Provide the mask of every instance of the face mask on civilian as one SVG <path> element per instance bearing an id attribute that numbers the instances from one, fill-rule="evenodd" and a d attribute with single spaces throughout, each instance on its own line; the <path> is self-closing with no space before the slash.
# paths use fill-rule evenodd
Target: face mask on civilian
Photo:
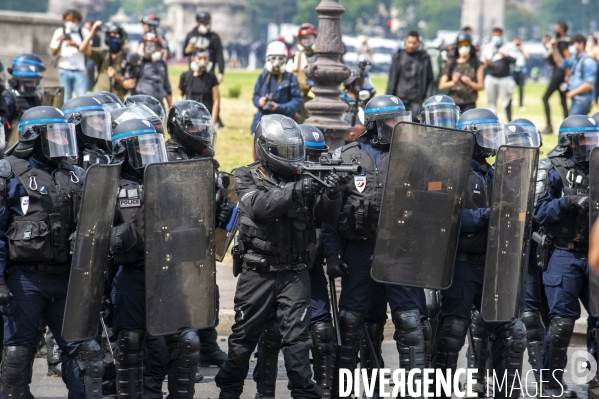
<path id="1" fill-rule="evenodd" d="M 162 58 L 162 55 L 160 51 L 156 51 L 151 54 L 151 60 L 155 62 L 156 62 Z"/>
<path id="2" fill-rule="evenodd" d="M 501 46 L 502 42 L 502 38 L 498 36 L 494 36 L 492 39 L 492 43 L 496 46 L 498 47 Z"/>
<path id="3" fill-rule="evenodd" d="M 578 52 L 577 47 L 573 45 L 570 45 L 568 48 L 569 51 L 571 56 L 574 57 L 576 57 Z"/>
<path id="4" fill-rule="evenodd" d="M 71 21 L 66 21 L 65 24 L 65 31 L 68 32 L 76 32 L 79 28 L 79 24 L 75 22 Z"/>
<path id="5" fill-rule="evenodd" d="M 458 52 L 460 56 L 465 56 L 470 54 L 471 47 L 469 46 L 461 46 L 458 48 Z"/>
<path id="6" fill-rule="evenodd" d="M 207 34 L 209 31 L 209 25 L 200 25 L 198 28 L 198 32 L 201 34 Z"/>

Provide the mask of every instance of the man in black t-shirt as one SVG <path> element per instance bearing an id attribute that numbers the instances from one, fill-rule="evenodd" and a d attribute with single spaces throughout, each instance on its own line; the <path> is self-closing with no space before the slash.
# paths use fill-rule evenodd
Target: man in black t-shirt
<path id="1" fill-rule="evenodd" d="M 544 107 L 546 116 L 546 126 L 542 133 L 547 134 L 553 133 L 551 122 L 549 99 L 552 94 L 556 91 L 559 93 L 564 116 L 564 119 L 568 117 L 568 110 L 566 94 L 567 90 L 567 85 L 565 81 L 566 72 L 560 65 L 556 63 L 552 54 L 552 47 L 549 43 L 549 37 L 543 38 L 543 44 L 547 46 L 547 53 L 545 59 L 546 63 L 552 67 L 551 79 L 543 98 Z M 557 41 L 557 47 L 564 59 L 569 58 L 570 54 L 568 50 L 570 39 L 567 35 L 568 27 L 565 22 L 557 22 L 554 27 L 554 36 Z"/>
<path id="2" fill-rule="evenodd" d="M 219 83 L 217 77 L 210 70 L 211 68 L 210 55 L 208 51 L 200 51 L 192 54 L 190 65 L 190 70 L 182 74 L 180 78 L 179 89 L 179 94 L 182 99 L 198 101 L 203 104 L 209 110 L 213 120 L 213 123 L 217 123 L 220 102 Z"/>

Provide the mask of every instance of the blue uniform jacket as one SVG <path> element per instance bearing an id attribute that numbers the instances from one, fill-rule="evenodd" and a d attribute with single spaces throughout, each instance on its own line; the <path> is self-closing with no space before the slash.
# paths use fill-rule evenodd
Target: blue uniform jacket
<path id="1" fill-rule="evenodd" d="M 490 208 L 468 209 L 464 208 L 462 212 L 462 217 L 460 229 L 460 233 L 473 233 L 481 229 L 488 224 L 490 212 Z M 486 171 L 481 168 L 480 164 L 472 159 L 470 169 L 481 181 L 481 183 L 487 187 L 491 186 L 493 179 L 493 169 L 489 166 L 487 166 Z M 473 190 L 473 187 L 469 187 L 468 190 Z"/>

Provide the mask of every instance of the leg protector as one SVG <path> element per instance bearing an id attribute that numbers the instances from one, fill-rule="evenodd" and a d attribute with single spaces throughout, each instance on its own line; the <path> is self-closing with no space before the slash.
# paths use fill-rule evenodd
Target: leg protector
<path id="1" fill-rule="evenodd" d="M 32 369 L 35 353 L 35 348 L 22 346 L 4 346 L 3 352 L 2 371 L 2 376 L 4 388 L 4 394 L 6 399 L 27 399 L 30 395 L 29 390 L 29 386 L 32 376 Z"/>
<path id="2" fill-rule="evenodd" d="M 549 390 L 555 389 L 559 393 L 561 389 L 560 383 L 563 377 L 563 371 L 567 362 L 567 350 L 574 328 L 575 318 L 554 317 L 551 320 L 549 335 L 549 346 L 547 349 L 547 369 L 549 370 L 544 372 L 548 374 L 542 379 L 549 382 L 543 385 Z"/>
<path id="3" fill-rule="evenodd" d="M 529 357 L 528 360 L 534 371 L 535 378 L 538 384 L 539 382 L 539 371 L 542 366 L 543 358 L 544 342 L 545 328 L 540 311 L 525 311 L 522 315 L 522 320 L 526 327 L 527 348 Z"/>
<path id="4" fill-rule="evenodd" d="M 117 344 L 118 350 L 116 355 L 117 379 L 117 390 L 119 399 L 142 399 L 143 395 L 143 360 L 144 338 L 145 332 L 138 330 L 126 330 L 119 331 Z"/>
<path id="5" fill-rule="evenodd" d="M 357 365 L 357 356 L 359 344 L 359 339 L 364 321 L 362 314 L 356 313 L 342 308 L 339 313 L 339 319 L 341 334 L 341 340 L 342 346 L 339 351 L 340 353 L 339 367 L 348 369 L 355 370 Z M 338 369 L 334 371 L 338 374 Z"/>
<path id="6" fill-rule="evenodd" d="M 406 377 L 411 369 L 423 369 L 425 365 L 425 346 L 423 329 L 419 309 L 403 311 L 396 311 L 392 313 L 392 320 L 395 325 L 395 331 L 394 336 L 399 354 L 399 367 L 405 370 Z M 414 381 L 423 379 L 421 373 L 414 376 Z"/>
<path id="7" fill-rule="evenodd" d="M 77 350 L 75 358 L 79 367 L 84 373 L 84 383 L 86 395 L 86 399 L 102 399 L 102 379 L 104 372 L 104 355 L 102 347 L 94 338 L 81 344 Z"/>
<path id="8" fill-rule="evenodd" d="M 501 331 L 496 334 L 497 339 L 503 341 L 503 348 L 501 352 L 501 356 L 498 363 L 494 365 L 498 375 L 502 376 L 507 375 L 507 392 L 501 397 L 508 397 L 510 386 L 516 388 L 520 386 L 515 378 L 522 375 L 523 358 L 526 345 L 526 329 L 524 323 L 519 319 L 515 319 L 510 322 L 505 324 Z M 516 398 L 519 397 L 520 391 L 514 388 L 513 394 Z"/>
<path id="9" fill-rule="evenodd" d="M 425 350 L 425 368 L 431 368 L 432 346 L 432 327 L 429 319 L 423 319 L 422 322 Z"/>
<path id="10" fill-rule="evenodd" d="M 465 319 L 452 317 L 446 317 L 442 322 L 440 326 L 436 342 L 436 349 L 432 361 L 433 367 L 444 370 L 448 368 L 452 370 L 452 376 L 456 369 L 459 353 L 463 346 L 467 334 L 470 321 Z"/>
<path id="11" fill-rule="evenodd" d="M 171 357 L 171 361 L 168 373 L 168 384 L 169 396 L 174 399 L 192 399 L 195 392 L 195 382 L 196 372 L 199 364 L 200 342 L 197 330 L 193 329 L 186 329 L 169 338 L 168 346 Z"/>
<path id="12" fill-rule="evenodd" d="M 265 326 L 259 341 L 260 350 L 258 356 L 259 377 L 258 386 L 258 394 L 262 397 L 274 398 L 275 394 L 277 374 L 278 374 L 278 358 L 281 347 L 281 343 L 282 339 L 277 321 L 269 321 Z"/>
<path id="13" fill-rule="evenodd" d="M 311 330 L 313 343 L 312 349 L 316 372 L 315 378 L 321 391 L 322 398 L 331 398 L 331 391 L 333 371 L 333 356 L 335 348 L 333 327 L 331 322 L 320 322 L 311 326 Z"/>
<path id="14" fill-rule="evenodd" d="M 486 374 L 486 367 L 489 354 L 489 339 L 491 334 L 486 323 L 482 318 L 478 310 L 472 310 L 472 319 L 470 327 L 469 326 L 472 339 L 472 345 L 469 345 L 467 351 L 468 367 L 476 370 L 473 376 L 477 382 L 473 390 L 477 392 L 484 392 L 484 382 Z"/>

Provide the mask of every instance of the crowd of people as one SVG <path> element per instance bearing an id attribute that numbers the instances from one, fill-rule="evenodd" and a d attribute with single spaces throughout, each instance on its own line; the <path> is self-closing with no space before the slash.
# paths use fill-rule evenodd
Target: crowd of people
<path id="1" fill-rule="evenodd" d="M 222 399 L 240 398 L 253 352 L 258 349 L 254 378 L 258 398 L 275 398 L 278 352 L 283 353 L 291 396 L 299 398 L 339 397 L 338 370 L 364 368 L 369 379 L 376 378 L 372 370 L 383 365 L 382 344 L 389 305 L 401 370 L 414 375 L 413 386 L 424 386 L 423 367 L 456 371 L 459 355 L 468 335 L 468 367 L 474 369 L 475 392 L 485 395 L 487 362 L 507 384 L 494 387 L 494 397 L 520 397 L 525 349 L 543 397 L 574 397 L 562 380 L 574 324 L 581 314 L 579 300 L 593 315 L 599 312 L 599 277 L 590 272 L 587 257 L 594 202 L 591 178 L 599 167 L 591 158 L 599 144 L 599 113 L 587 118 L 595 93 L 596 60 L 584 51 L 588 41 L 580 34 L 566 40 L 564 24 L 549 43 L 556 72 L 570 76 L 565 97 L 573 99 L 571 110 L 559 127 L 558 145 L 539 161 L 542 134 L 529 119 L 511 119 L 511 100 L 528 58 L 519 39 L 505 43 L 500 27 L 493 30 L 491 42 L 478 50 L 466 28 L 458 33 L 447 63 L 437 74 L 417 31 L 409 32 L 392 62 L 386 94 L 377 96 L 368 78 L 366 59 L 344 82 L 343 100 L 349 104 L 346 120 L 353 126 L 347 145 L 329 149 L 323 131 L 306 123 L 313 84 L 303 69 L 314 62 L 315 26 L 302 24 L 294 50 L 277 40 L 265 48 L 265 66 L 255 85 L 253 102 L 258 111 L 252 123 L 255 163 L 220 173 L 214 141 L 220 106 L 219 84 L 225 79 L 221 39 L 210 29 L 210 14 L 202 10 L 184 45 L 190 68 L 180 77 L 178 101 L 173 100 L 166 61 L 170 56 L 154 16 L 141 19 L 147 30 L 137 52 L 126 54 L 127 35 L 118 24 L 96 22 L 84 30 L 80 13 L 70 9 L 49 45 L 59 57 L 59 76 L 69 95 L 60 109 L 42 104 L 46 97 L 42 83 L 45 65 L 37 55 L 25 53 L 15 57 L 2 84 L 0 138 L 0 310 L 3 316 L 2 385 L 7 398 L 29 397 L 33 360 L 41 342 L 48 341 L 48 375 L 62 376 L 71 398 L 163 398 L 162 385 L 167 377 L 170 397 L 193 399 L 203 366 L 219 366 L 215 381 Z M 232 244 L 233 271 L 238 278 L 234 301 L 235 319 L 225 354 L 216 343 L 219 299 L 215 278 L 215 252 Z M 589 318 L 589 350 L 596 358 L 598 320 Z M 95 83 L 90 94 L 85 89 L 86 58 L 95 64 Z M 588 381 L 589 398 L 599 398 L 599 376 Z M 478 92 L 484 89 L 489 99 L 488 109 L 476 106 Z M 98 29 L 104 30 L 106 50 L 94 45 Z M 507 321 L 484 306 L 492 295 L 493 309 L 509 315 Z M 498 100 L 510 122 L 502 124 L 497 115 Z M 337 308 L 334 279 L 342 279 Z M 74 313 L 68 302 L 83 297 Z M 191 303 L 202 287 L 202 303 Z M 405 248 L 427 249 L 425 254 Z"/>

